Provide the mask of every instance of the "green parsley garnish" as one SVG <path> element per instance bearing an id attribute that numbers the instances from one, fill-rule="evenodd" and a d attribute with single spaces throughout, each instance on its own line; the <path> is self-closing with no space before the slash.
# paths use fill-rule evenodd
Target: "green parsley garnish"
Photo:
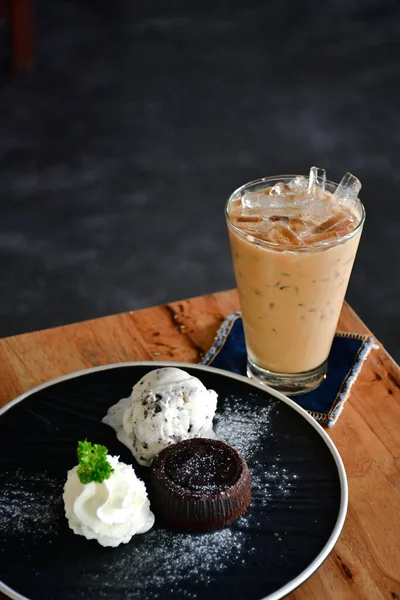
<path id="1" fill-rule="evenodd" d="M 108 449 L 104 446 L 97 444 L 93 444 L 86 440 L 84 441 L 79 441 L 78 444 L 77 454 L 79 462 L 79 466 L 77 472 L 78 476 L 82 484 L 87 484 L 91 482 L 96 482 L 100 483 L 109 478 L 114 470 L 108 461 L 107 458 Z"/>

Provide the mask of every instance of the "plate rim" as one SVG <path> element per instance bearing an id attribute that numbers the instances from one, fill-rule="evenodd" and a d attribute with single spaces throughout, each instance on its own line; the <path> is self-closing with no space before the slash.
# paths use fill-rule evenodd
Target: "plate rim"
<path id="1" fill-rule="evenodd" d="M 340 491 L 340 505 L 337 520 L 326 544 L 310 564 L 293 579 L 277 590 L 258 600 L 280 600 L 307 581 L 319 568 L 333 549 L 343 528 L 346 517 L 348 505 L 348 485 L 346 471 L 341 457 L 334 443 L 320 424 L 305 410 L 293 400 L 276 390 L 242 375 L 207 365 L 186 362 L 164 361 L 153 361 L 130 361 L 101 365 L 69 373 L 47 381 L 24 392 L 0 408 L 0 417 L 10 409 L 32 395 L 50 386 L 98 371 L 110 370 L 116 368 L 138 366 L 158 368 L 169 367 L 194 369 L 200 371 L 210 372 L 240 381 L 268 393 L 289 406 L 301 415 L 318 433 L 328 448 L 334 460 L 339 475 Z M 18 593 L 0 580 L 0 591 L 14 600 L 32 600 Z"/>

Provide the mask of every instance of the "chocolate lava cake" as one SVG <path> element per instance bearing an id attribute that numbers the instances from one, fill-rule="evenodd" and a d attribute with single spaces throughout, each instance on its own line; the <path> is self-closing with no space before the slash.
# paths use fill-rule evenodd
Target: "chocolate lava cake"
<path id="1" fill-rule="evenodd" d="M 245 462 L 235 449 L 218 440 L 199 438 L 194 438 L 169 446 L 159 453 L 152 463 L 149 484 L 149 492 L 152 510 L 160 523 L 173 528 L 188 531 L 205 531 L 217 529 L 231 524 L 247 511 L 251 497 L 251 484 L 249 471 Z"/>

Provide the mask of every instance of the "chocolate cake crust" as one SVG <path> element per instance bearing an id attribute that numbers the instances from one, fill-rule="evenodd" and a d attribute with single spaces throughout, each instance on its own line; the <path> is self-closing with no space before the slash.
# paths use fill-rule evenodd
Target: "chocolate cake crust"
<path id="1" fill-rule="evenodd" d="M 246 512 L 251 498 L 251 487 L 250 474 L 246 463 L 235 449 L 221 441 L 201 438 L 194 438 L 167 447 L 154 460 L 151 469 L 149 484 L 149 491 L 151 506 L 159 522 L 170 527 L 187 531 L 204 531 L 216 529 L 229 525 Z"/>

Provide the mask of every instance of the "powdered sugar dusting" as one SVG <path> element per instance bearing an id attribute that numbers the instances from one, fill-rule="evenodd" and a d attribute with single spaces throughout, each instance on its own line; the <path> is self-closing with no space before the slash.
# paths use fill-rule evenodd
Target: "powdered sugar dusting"
<path id="1" fill-rule="evenodd" d="M 217 420 L 215 426 L 216 437 L 234 447 L 241 454 L 248 464 L 251 475 L 252 487 L 252 504 L 267 505 L 271 500 L 289 496 L 294 481 L 297 477 L 296 473 L 290 472 L 280 461 L 280 456 L 260 456 L 265 439 L 270 434 L 272 414 L 278 415 L 279 409 L 279 403 L 274 400 L 263 406 L 255 402 L 256 396 L 250 393 L 248 402 L 244 403 L 242 399 L 231 396 L 226 399 L 222 415 Z"/>
<path id="2" fill-rule="evenodd" d="M 150 531 L 146 538 L 146 546 L 141 546 L 134 552 L 112 562 L 110 566 L 118 580 L 129 582 L 129 589 L 133 591 L 137 588 L 144 588 L 148 585 L 157 590 L 152 597 L 161 598 L 166 590 L 172 593 L 179 591 L 179 597 L 196 598 L 197 594 L 195 589 L 186 588 L 183 593 L 181 581 L 190 579 L 191 583 L 203 586 L 209 585 L 216 575 L 226 570 L 229 565 L 239 560 L 246 541 L 245 531 L 229 528 L 220 530 L 202 534 L 192 534 L 172 533 L 163 529 Z M 135 572 L 140 573 L 140 581 L 135 582 L 131 575 Z M 252 552 L 248 547 L 247 552 Z"/>
<path id="3" fill-rule="evenodd" d="M 56 480 L 46 473 L 28 474 L 18 469 L 12 473 L 5 471 L 0 479 L 0 530 L 1 534 L 10 533 L 17 534 L 21 537 L 34 533 L 35 537 L 58 533 L 61 519 L 64 515 L 62 496 L 62 482 Z"/>
<path id="4" fill-rule="evenodd" d="M 198 439 L 185 441 L 178 445 L 170 446 L 168 459 L 164 462 L 163 456 L 155 461 L 156 469 L 165 469 L 167 477 L 167 482 L 173 482 L 172 488 L 179 489 L 184 493 L 189 489 L 195 492 L 221 492 L 231 486 L 237 479 L 238 458 L 235 451 L 218 440 L 207 440 Z M 161 465 L 157 464 L 160 459 Z"/>
<path id="5" fill-rule="evenodd" d="M 250 392 L 249 397 L 249 402 L 245 403 L 240 399 L 234 396 L 230 396 L 225 399 L 222 415 L 217 413 L 214 426 L 216 437 L 232 446 L 248 461 L 260 445 L 263 438 L 267 435 L 270 428 L 271 418 L 271 412 L 275 406 L 274 401 L 262 407 L 257 404 L 253 407 L 251 402 L 254 397 Z"/>

